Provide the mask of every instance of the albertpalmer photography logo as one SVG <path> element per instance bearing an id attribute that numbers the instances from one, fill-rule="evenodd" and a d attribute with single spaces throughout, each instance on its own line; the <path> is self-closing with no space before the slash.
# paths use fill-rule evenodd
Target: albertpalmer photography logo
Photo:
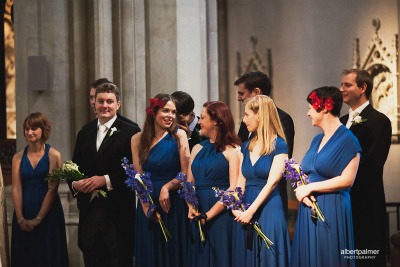
<path id="1" fill-rule="evenodd" d="M 362 249 L 353 249 L 355 250 L 343 249 L 345 250 L 341 250 L 341 255 L 344 255 L 344 258 L 347 259 L 375 259 L 376 255 L 380 254 L 379 253 L 379 250 L 374 250 L 366 249 L 360 250 Z"/>

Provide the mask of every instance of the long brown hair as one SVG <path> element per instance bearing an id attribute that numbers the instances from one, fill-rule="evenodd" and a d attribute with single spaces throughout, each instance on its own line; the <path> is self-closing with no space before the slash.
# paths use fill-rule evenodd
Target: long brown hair
<path id="1" fill-rule="evenodd" d="M 139 161 L 141 165 L 145 162 L 149 155 L 150 147 L 154 137 L 155 137 L 155 117 L 158 111 L 164 107 L 157 105 L 153 107 L 150 106 L 147 110 L 154 112 L 146 112 L 146 117 L 140 139 L 139 148 Z M 163 101 L 164 105 L 168 102 L 171 101 L 175 103 L 175 100 L 168 94 L 161 93 L 156 95 L 153 99 L 157 99 L 159 101 Z M 179 146 L 179 138 L 177 135 L 177 129 L 176 118 L 171 126 L 167 131 L 177 140 Z"/>
<path id="2" fill-rule="evenodd" d="M 215 145 L 218 151 L 223 151 L 226 146 L 235 147 L 241 143 L 239 138 L 235 132 L 234 126 L 234 122 L 232 114 L 230 110 L 227 105 L 223 102 L 219 101 L 208 101 L 203 106 L 206 110 L 211 119 L 217 123 L 217 135 L 215 141 Z"/>

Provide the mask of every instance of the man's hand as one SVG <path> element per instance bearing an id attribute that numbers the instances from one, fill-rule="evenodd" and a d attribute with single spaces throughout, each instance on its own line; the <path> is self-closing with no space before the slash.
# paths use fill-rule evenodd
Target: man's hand
<path id="1" fill-rule="evenodd" d="M 106 185 L 106 181 L 104 177 L 105 176 L 92 176 L 92 177 L 84 179 L 77 181 L 76 180 L 73 184 L 74 189 L 84 193 L 92 193 L 96 191 L 97 189 Z"/>

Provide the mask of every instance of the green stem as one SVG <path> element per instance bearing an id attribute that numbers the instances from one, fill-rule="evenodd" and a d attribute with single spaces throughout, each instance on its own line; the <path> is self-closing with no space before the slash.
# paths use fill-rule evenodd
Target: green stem
<path id="1" fill-rule="evenodd" d="M 273 244 L 273 243 L 262 231 L 260 227 L 257 223 L 254 223 L 253 226 L 255 230 L 256 230 L 258 235 L 262 238 L 265 243 L 267 248 L 269 249 Z"/>

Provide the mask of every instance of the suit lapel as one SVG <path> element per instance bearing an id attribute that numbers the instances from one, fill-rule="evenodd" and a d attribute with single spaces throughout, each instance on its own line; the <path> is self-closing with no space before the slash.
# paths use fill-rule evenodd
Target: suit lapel
<path id="1" fill-rule="evenodd" d="M 120 120 L 117 118 L 115 122 L 113 124 L 110 129 L 108 129 L 107 133 L 102 142 L 97 153 L 97 157 L 99 157 L 107 148 L 113 140 L 118 134 L 121 130 L 119 126 L 120 126 Z M 118 130 L 114 131 L 112 135 L 110 136 L 111 131 L 114 127 Z"/>
<path id="2" fill-rule="evenodd" d="M 96 155 L 97 153 L 96 143 L 97 137 L 97 121 L 96 119 L 94 124 L 93 122 L 93 126 L 91 126 L 89 131 L 90 131 L 88 135 L 89 137 L 88 143 L 90 151 L 92 155 Z"/>
<path id="3" fill-rule="evenodd" d="M 372 110 L 372 107 L 369 103 L 359 115 L 362 119 L 367 119 L 368 121 L 368 118 Z M 366 121 L 359 124 L 352 124 L 349 129 L 353 132 L 353 134 L 357 136 L 357 132 L 364 126 L 362 125 L 368 122 Z"/>

